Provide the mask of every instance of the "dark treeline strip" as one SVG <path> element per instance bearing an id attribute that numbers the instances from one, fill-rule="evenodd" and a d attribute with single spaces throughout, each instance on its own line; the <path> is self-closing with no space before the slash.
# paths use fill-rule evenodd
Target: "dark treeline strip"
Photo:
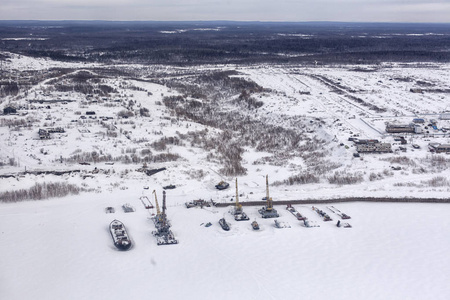
<path id="1" fill-rule="evenodd" d="M 450 24 L 412 24 L 316 23 L 296 23 L 208 22 L 180 22 L 176 23 L 158 22 L 32 22 L 25 23 L 0 22 L 0 35 L 3 39 L 0 45 L 0 50 L 38 57 L 49 57 L 56 60 L 69 61 L 159 63 L 184 65 L 210 63 L 308 63 L 314 64 L 345 63 L 374 63 L 386 61 L 413 62 L 450 61 L 450 54 L 447 49 L 450 42 Z M 30 39 L 30 32 L 37 39 Z M 195 30 L 204 27 L 210 30 Z"/>
<path id="2" fill-rule="evenodd" d="M 76 195 L 83 191 L 87 191 L 73 184 L 69 184 L 64 182 L 57 182 L 55 183 L 35 183 L 35 185 L 28 189 L 21 189 L 13 191 L 8 191 L 0 193 L 0 202 L 8 203 L 11 202 L 17 202 L 29 200 L 41 200 L 56 197 L 64 197 L 68 195 Z"/>

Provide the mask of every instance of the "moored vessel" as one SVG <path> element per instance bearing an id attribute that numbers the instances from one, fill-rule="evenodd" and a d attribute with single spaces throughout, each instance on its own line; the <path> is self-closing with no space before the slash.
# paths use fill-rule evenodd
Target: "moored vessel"
<path id="1" fill-rule="evenodd" d="M 251 223 L 253 230 L 259 230 L 260 229 L 259 225 L 256 220 Z"/>
<path id="2" fill-rule="evenodd" d="M 221 218 L 219 221 L 219 223 L 223 230 L 228 231 L 230 230 L 229 224 L 226 222 L 225 218 Z"/>
<path id="3" fill-rule="evenodd" d="M 120 250 L 128 250 L 131 248 L 132 244 L 131 240 L 129 236 L 123 223 L 117 220 L 113 220 L 110 224 L 109 228 L 115 247 L 119 249 Z"/>
<path id="4" fill-rule="evenodd" d="M 227 189 L 229 187 L 229 183 L 228 183 L 224 181 L 220 181 L 216 186 L 215 184 L 216 189 L 221 190 Z"/>

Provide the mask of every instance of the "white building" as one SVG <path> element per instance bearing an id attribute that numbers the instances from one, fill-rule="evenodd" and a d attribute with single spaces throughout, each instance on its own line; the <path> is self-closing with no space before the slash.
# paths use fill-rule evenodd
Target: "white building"
<path id="1" fill-rule="evenodd" d="M 440 114 L 439 119 L 442 120 L 450 120 L 450 113 L 447 112 L 445 113 Z"/>

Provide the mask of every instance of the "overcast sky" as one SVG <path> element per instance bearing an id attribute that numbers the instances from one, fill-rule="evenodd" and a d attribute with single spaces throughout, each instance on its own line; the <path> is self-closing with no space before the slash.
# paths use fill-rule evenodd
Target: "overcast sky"
<path id="1" fill-rule="evenodd" d="M 174 21 L 223 20 L 248 21 L 343 21 L 358 22 L 362 21 L 375 22 L 450 22 L 450 0 L 305 0 L 163 0 L 0 0 L 0 20 L 126 20 Z"/>

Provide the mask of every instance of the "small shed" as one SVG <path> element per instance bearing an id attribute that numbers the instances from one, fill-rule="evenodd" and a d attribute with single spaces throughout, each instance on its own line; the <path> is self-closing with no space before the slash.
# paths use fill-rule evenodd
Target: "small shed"
<path id="1" fill-rule="evenodd" d="M 439 115 L 439 118 L 442 120 L 450 120 L 450 113 L 446 112 L 448 113 L 443 113 Z"/>
<path id="2" fill-rule="evenodd" d="M 11 106 L 7 106 L 9 107 L 5 107 L 3 110 L 3 114 L 7 115 L 8 114 L 15 114 L 17 113 L 17 109 Z"/>
<path id="3" fill-rule="evenodd" d="M 442 144 L 438 146 L 435 149 L 436 153 L 450 153 L 450 144 Z"/>
<path id="4" fill-rule="evenodd" d="M 47 130 L 43 129 L 39 129 L 38 133 L 41 140 L 42 139 L 50 139 L 50 134 Z"/>

